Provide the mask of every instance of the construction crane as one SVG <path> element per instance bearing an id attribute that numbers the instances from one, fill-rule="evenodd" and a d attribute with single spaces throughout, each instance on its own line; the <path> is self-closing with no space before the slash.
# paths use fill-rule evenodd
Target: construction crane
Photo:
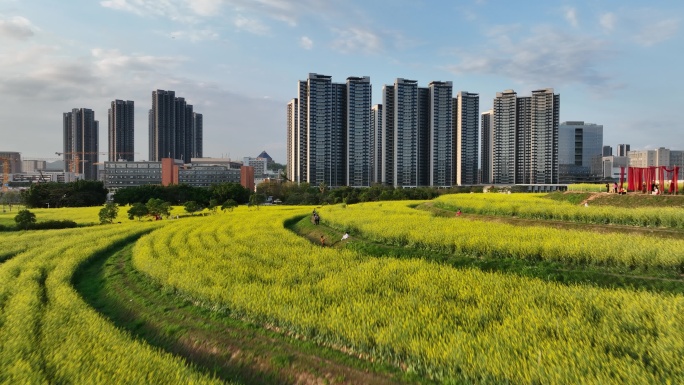
<path id="1" fill-rule="evenodd" d="M 79 174 L 81 173 L 81 168 L 80 163 L 84 163 L 89 160 L 80 160 L 80 155 L 99 154 L 98 152 L 69 152 L 65 153 L 59 152 L 54 153 L 59 156 L 64 155 L 73 155 L 73 158 L 67 159 L 69 172 Z"/>
<path id="2" fill-rule="evenodd" d="M 69 170 L 74 173 L 80 173 L 80 163 L 87 162 L 87 160 L 80 160 L 82 155 L 109 155 L 109 152 L 55 152 L 55 154 L 59 156 L 64 155 L 73 155 L 73 158 L 69 162 Z M 138 152 L 118 152 L 114 153 L 117 157 L 121 155 L 125 155 L 138 154 Z"/>
<path id="3" fill-rule="evenodd" d="M 38 170 L 40 174 L 40 179 L 39 183 L 41 182 L 45 182 L 46 180 L 45 176 L 43 174 L 41 169 Z"/>
<path id="4" fill-rule="evenodd" d="M 0 161 L 4 162 L 3 163 L 3 182 L 1 191 L 3 192 L 7 192 L 9 187 L 10 162 L 10 158 L 0 157 Z"/>

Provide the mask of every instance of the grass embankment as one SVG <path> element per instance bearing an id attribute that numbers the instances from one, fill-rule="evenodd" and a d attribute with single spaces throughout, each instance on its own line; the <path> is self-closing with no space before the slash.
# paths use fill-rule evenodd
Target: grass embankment
<path id="1" fill-rule="evenodd" d="M 94 261 L 79 272 L 74 280 L 77 289 L 91 306 L 107 317 L 117 326 L 126 330 L 136 337 L 164 350 L 183 357 L 207 373 L 218 378 L 248 384 L 374 384 L 419 383 L 416 379 L 391 366 L 376 364 L 356 358 L 335 350 L 322 347 L 309 341 L 295 339 L 273 330 L 232 318 L 224 314 L 197 306 L 155 283 L 143 274 L 134 269 L 131 263 L 132 244 Z"/>
<path id="2" fill-rule="evenodd" d="M 428 260 L 458 268 L 474 268 L 487 272 L 500 272 L 565 284 L 586 284 L 604 288 L 621 288 L 680 294 L 684 294 L 684 280 L 682 276 L 668 271 L 652 270 L 648 272 L 640 271 L 634 272 L 624 268 L 570 265 L 551 261 L 532 261 L 510 258 L 480 258 L 476 256 L 428 252 L 409 247 L 392 246 L 370 241 L 355 233 L 347 240 L 341 242 L 342 232 L 322 224 L 317 226 L 311 223 L 309 217 L 286 222 L 286 227 L 296 233 L 309 239 L 312 243 L 319 244 L 321 234 L 325 237 L 329 247 L 354 249 L 367 255 L 408 259 L 414 258 Z M 436 215 L 455 216 L 452 212 L 439 211 Z M 582 225 L 569 223 L 568 226 L 575 228 Z M 518 225 L 532 221 L 518 220 Z M 537 225 L 545 225 L 540 221 L 533 221 Z M 596 226 L 583 225 L 590 230 Z M 484 216 L 478 216 L 479 221 Z"/>
<path id="3" fill-rule="evenodd" d="M 618 208 L 654 207 L 673 208 L 684 208 L 684 195 L 653 195 L 638 193 L 631 193 L 624 195 L 609 193 L 572 193 L 570 192 L 564 193 L 557 192 L 548 194 L 549 199 L 568 202 L 575 204 L 580 204 L 591 197 L 591 205 L 606 206 L 612 206 Z"/>
<path id="4" fill-rule="evenodd" d="M 81 226 L 86 226 L 99 224 L 99 211 L 105 206 L 93 206 L 95 207 L 61 208 L 29 208 L 28 210 L 36 215 L 37 222 L 41 222 L 55 220 L 70 220 L 75 222 Z M 5 212 L 0 212 L 0 225 L 11 226 L 17 225 L 14 219 L 20 209 L 24 209 L 24 206 L 13 205 L 12 210 L 6 209 Z M 128 217 L 127 212 L 131 206 L 119 206 L 118 215 L 114 222 L 123 222 L 121 223 L 133 222 Z M 171 206 L 170 217 L 177 217 L 192 216 L 186 212 L 182 206 Z M 152 217 L 146 217 L 141 221 L 151 221 Z M 208 209 L 202 212 L 209 214 Z M 194 215 L 201 215 L 201 212 Z M 139 221 L 135 218 L 134 221 Z"/>

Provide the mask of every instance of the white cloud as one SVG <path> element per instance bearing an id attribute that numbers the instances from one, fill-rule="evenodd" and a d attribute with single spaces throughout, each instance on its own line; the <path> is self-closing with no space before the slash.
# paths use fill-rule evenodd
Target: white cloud
<path id="1" fill-rule="evenodd" d="M 604 14 L 600 17 L 600 24 L 604 30 L 608 31 L 608 32 L 612 31 L 615 27 L 617 20 L 615 14 L 609 12 Z"/>
<path id="2" fill-rule="evenodd" d="M 382 51 L 382 41 L 380 37 L 371 31 L 363 28 L 352 27 L 347 29 L 333 29 L 333 31 L 337 36 L 332 45 L 333 48 L 343 53 L 355 53 L 359 52 L 368 53 L 378 53 Z"/>
<path id="3" fill-rule="evenodd" d="M 564 11 L 564 15 L 566 20 L 574 27 L 577 27 L 578 25 L 577 12 L 575 8 L 571 7 L 566 7 Z"/>
<path id="4" fill-rule="evenodd" d="M 265 143 L 282 138 L 282 116 L 273 113 L 281 108 L 287 101 L 252 97 L 231 92 L 223 85 L 177 76 L 187 72 L 179 68 L 190 59 L 183 57 L 139 54 L 116 50 L 97 48 L 84 52 L 66 51 L 70 47 L 25 45 L 15 50 L 12 55 L 0 55 L 0 94 L 13 94 L 13 98 L 0 106 L 0 114 L 8 125 L 15 127 L 21 133 L 3 141 L 3 145 L 39 156 L 59 151 L 61 144 L 61 114 L 73 108 L 93 108 L 100 123 L 100 138 L 106 138 L 107 110 L 111 101 L 118 98 L 136 101 L 136 150 L 141 152 L 137 159 L 147 159 L 147 110 L 151 107 L 150 96 L 153 89 L 171 89 L 194 105 L 196 111 L 204 114 L 205 156 L 213 156 L 234 151 L 233 157 L 255 156 L 264 149 L 283 163 L 285 145 L 264 148 Z M 27 108 L 31 108 L 31 119 L 26 119 Z M 36 142 L 36 135 L 44 139 Z M 106 139 L 100 145 L 106 145 Z"/>
<path id="5" fill-rule="evenodd" d="M 34 30 L 38 29 L 26 18 L 20 16 L 16 16 L 11 18 L 5 19 L 0 18 L 0 38 L 4 38 L 20 40 L 25 40 L 30 38 L 35 35 Z"/>
<path id="6" fill-rule="evenodd" d="M 270 30 L 268 26 L 264 25 L 260 20 L 254 19 L 250 19 L 239 14 L 234 20 L 234 24 L 239 30 L 243 30 L 257 35 L 264 35 L 268 34 Z"/>
<path id="7" fill-rule="evenodd" d="M 188 7 L 192 10 L 197 14 L 203 16 L 215 16 L 218 12 L 223 4 L 223 0 L 186 0 Z"/>
<path id="8" fill-rule="evenodd" d="M 131 4 L 129 4 L 127 0 L 106 0 L 100 2 L 100 5 L 106 8 L 134 13 L 138 15 L 143 15 L 143 9 L 136 7 Z"/>
<path id="9" fill-rule="evenodd" d="M 527 37 L 513 39 L 523 34 L 519 31 L 509 37 L 510 28 L 500 28 L 490 35 L 490 42 L 484 44 L 485 49 L 475 52 L 459 52 L 460 62 L 445 69 L 460 75 L 474 73 L 508 77 L 515 81 L 536 87 L 558 87 L 565 84 L 579 83 L 596 88 L 610 86 L 611 81 L 608 75 L 597 69 L 599 63 L 613 55 L 606 42 L 595 38 L 573 34 L 566 34 L 549 27 L 535 28 Z"/>
<path id="10" fill-rule="evenodd" d="M 309 37 L 305 36 L 304 36 L 300 38 L 300 46 L 303 48 L 307 50 L 311 50 L 313 47 L 313 42 Z"/>
<path id="11" fill-rule="evenodd" d="M 117 50 L 92 49 L 87 55 L 80 55 L 57 46 L 32 46 L 19 49 L 11 56 L 0 56 L 0 65 L 4 69 L 0 75 L 0 93 L 8 93 L 38 101 L 54 100 L 65 101 L 76 99 L 90 100 L 110 91 L 126 90 L 140 83 L 145 84 L 159 80 L 165 83 L 178 66 L 187 60 L 182 57 L 172 57 L 132 54 L 123 54 Z"/>
<path id="12" fill-rule="evenodd" d="M 667 13 L 661 9 L 643 7 L 645 8 L 622 9 L 612 12 L 605 13 L 600 16 L 599 22 L 604 31 L 609 33 L 616 32 L 614 36 L 617 38 L 628 39 L 641 46 L 648 47 L 661 43 L 676 36 L 680 29 L 681 17 L 672 17 L 672 13 Z"/>
<path id="13" fill-rule="evenodd" d="M 180 57 L 144 55 L 126 55 L 115 49 L 107 50 L 97 48 L 91 50 L 94 67 L 98 70 L 101 75 L 106 76 L 123 73 L 141 73 L 158 72 L 175 68 L 187 59 Z"/>
<path id="14" fill-rule="evenodd" d="M 101 0 L 100 5 L 107 8 L 133 13 L 140 16 L 161 16 L 176 21 L 188 23 L 197 23 L 203 18 L 213 17 L 220 14 L 223 7 L 231 7 L 235 13 L 260 15 L 283 22 L 294 27 L 302 16 L 307 14 L 314 15 L 318 18 L 326 18 L 338 20 L 341 15 L 349 14 L 350 10 L 348 6 L 325 0 Z"/>
<path id="15" fill-rule="evenodd" d="M 239 10 L 245 9 L 255 13 L 266 15 L 270 18 L 284 22 L 293 27 L 297 25 L 299 20 L 303 15 L 312 14 L 319 18 L 335 18 L 343 12 L 348 11 L 349 6 L 344 3 L 333 2 L 326 0 L 225 0 L 226 4 L 234 7 Z"/>
<path id="16" fill-rule="evenodd" d="M 200 30 L 193 29 L 174 31 L 169 34 L 172 39 L 187 40 L 193 42 L 216 40 L 220 37 L 219 33 L 209 28 L 204 29 L 198 29 Z M 160 35 L 167 36 L 167 33 L 160 33 Z"/>
<path id="17" fill-rule="evenodd" d="M 148 15 L 168 18 L 171 20 L 183 23 L 197 23 L 197 9 L 189 7 L 188 5 L 180 0 L 101 0 L 100 5 L 106 8 L 133 13 L 140 16 L 148 16 Z M 200 6 L 199 9 L 206 9 Z"/>
<path id="18" fill-rule="evenodd" d="M 679 19 L 668 19 L 652 23 L 645 23 L 635 36 L 635 39 L 638 44 L 645 46 L 651 46 L 662 42 L 674 36 L 677 32 L 679 28 Z"/>

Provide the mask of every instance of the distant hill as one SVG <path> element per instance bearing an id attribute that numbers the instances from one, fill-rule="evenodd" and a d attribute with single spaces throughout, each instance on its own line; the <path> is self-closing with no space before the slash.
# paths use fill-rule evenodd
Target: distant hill
<path id="1" fill-rule="evenodd" d="M 55 161 L 53 162 L 47 162 L 46 165 L 45 171 L 63 171 L 64 169 L 64 161 Z"/>

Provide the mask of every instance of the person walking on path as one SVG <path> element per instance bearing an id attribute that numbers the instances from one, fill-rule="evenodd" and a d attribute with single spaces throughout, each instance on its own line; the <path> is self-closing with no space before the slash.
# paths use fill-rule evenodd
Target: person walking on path
<path id="1" fill-rule="evenodd" d="M 323 235 L 322 234 L 320 238 L 321 246 L 324 247 L 325 245 L 325 239 Z"/>

